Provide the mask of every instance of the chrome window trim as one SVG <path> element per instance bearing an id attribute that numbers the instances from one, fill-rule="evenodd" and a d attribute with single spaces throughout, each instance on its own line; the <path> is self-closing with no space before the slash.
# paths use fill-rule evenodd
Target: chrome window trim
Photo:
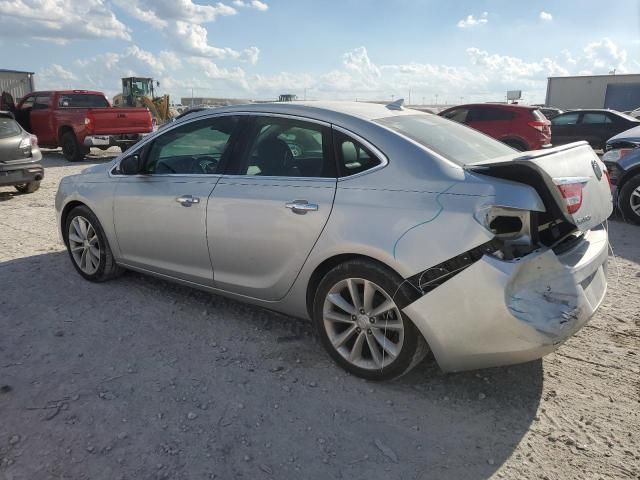
<path id="1" fill-rule="evenodd" d="M 282 118 L 317 124 L 329 128 L 333 127 L 330 123 L 303 116 L 287 114 L 260 112 L 229 112 L 209 113 L 201 115 L 196 118 L 187 119 L 179 122 L 172 126 L 160 129 L 148 135 L 142 139 L 135 149 L 127 154 L 123 153 L 121 158 L 117 159 L 113 167 L 109 171 L 109 177 L 121 178 L 125 177 L 138 178 L 142 177 L 146 178 L 151 177 L 166 177 L 170 176 L 175 177 L 210 176 L 206 174 L 164 174 L 130 175 L 114 174 L 113 171 L 119 168 L 120 162 L 125 158 L 133 154 L 142 149 L 145 145 L 164 133 L 187 124 L 208 119 L 229 116 L 264 116 Z M 311 179 L 329 179 L 335 181 L 337 178 L 329 177 L 265 177 L 264 178 L 281 178 L 302 179 L 306 178 Z M 247 175 L 233 175 L 239 177 L 247 177 Z M 222 176 L 224 174 L 209 174 Z M 231 178 L 231 175 L 226 176 Z"/>
<path id="2" fill-rule="evenodd" d="M 379 149 L 367 140 L 355 133 L 343 127 L 333 124 L 332 128 L 355 140 L 373 153 L 380 162 L 380 164 L 369 169 L 355 174 L 337 178 L 338 182 L 355 178 L 375 172 L 384 168 L 389 164 L 387 156 Z"/>

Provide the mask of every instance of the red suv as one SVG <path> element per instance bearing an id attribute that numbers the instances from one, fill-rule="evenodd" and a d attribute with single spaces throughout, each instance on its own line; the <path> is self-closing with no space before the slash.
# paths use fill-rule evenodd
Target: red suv
<path id="1" fill-rule="evenodd" d="M 456 106 L 440 112 L 439 115 L 451 120 L 461 123 L 480 131 L 520 151 L 535 150 L 551 146 L 551 124 L 537 107 L 512 104 L 470 104 Z"/>

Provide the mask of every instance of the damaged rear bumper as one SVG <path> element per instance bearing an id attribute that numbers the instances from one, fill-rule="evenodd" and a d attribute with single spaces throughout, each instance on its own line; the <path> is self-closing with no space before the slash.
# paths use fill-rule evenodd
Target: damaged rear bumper
<path id="1" fill-rule="evenodd" d="M 420 330 L 429 344 L 441 368 L 446 371 L 457 371 L 526 362 L 543 356 L 551 352 L 576 332 L 593 316 L 604 298 L 607 286 L 606 269 L 608 249 L 607 232 L 603 228 L 586 232 L 581 241 L 560 255 L 547 248 L 538 250 L 517 260 L 507 261 L 486 255 L 458 274 L 403 309 Z"/>

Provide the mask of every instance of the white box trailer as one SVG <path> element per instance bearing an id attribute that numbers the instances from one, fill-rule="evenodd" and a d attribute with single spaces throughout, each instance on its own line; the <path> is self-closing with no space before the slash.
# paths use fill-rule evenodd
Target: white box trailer
<path id="1" fill-rule="evenodd" d="M 27 94 L 32 92 L 35 90 L 34 73 L 21 71 L 0 69 L 0 93 L 7 92 L 12 95 L 16 102 Z"/>
<path id="2" fill-rule="evenodd" d="M 620 111 L 628 111 L 640 107 L 640 74 L 617 74 L 614 75 L 572 76 L 566 77 L 549 77 L 548 81 L 545 105 L 566 110 L 584 108 L 608 108 Z"/>

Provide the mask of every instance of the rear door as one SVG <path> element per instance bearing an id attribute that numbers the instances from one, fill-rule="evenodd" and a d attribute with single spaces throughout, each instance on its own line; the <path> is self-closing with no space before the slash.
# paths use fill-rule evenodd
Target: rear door
<path id="1" fill-rule="evenodd" d="M 606 141 L 610 138 L 615 135 L 616 131 L 615 125 L 609 115 L 605 112 L 584 112 L 581 118 L 580 122 L 582 137 L 580 140 L 585 140 L 589 142 L 593 148 L 604 148 Z"/>
<path id="2" fill-rule="evenodd" d="M 512 134 L 512 120 L 514 116 L 510 111 L 499 108 L 487 106 L 488 107 L 472 107 L 469 112 L 466 123 L 467 125 L 492 137 L 498 139 L 506 138 Z"/>
<path id="3" fill-rule="evenodd" d="M 329 218 L 336 189 L 336 169 L 332 146 L 330 126 L 325 123 L 282 116 L 258 115 L 251 117 L 251 131 L 236 162 L 231 163 L 214 190 L 208 203 L 207 216 L 208 243 L 215 272 L 215 286 L 224 290 L 265 300 L 280 300 L 288 292 Z"/>

